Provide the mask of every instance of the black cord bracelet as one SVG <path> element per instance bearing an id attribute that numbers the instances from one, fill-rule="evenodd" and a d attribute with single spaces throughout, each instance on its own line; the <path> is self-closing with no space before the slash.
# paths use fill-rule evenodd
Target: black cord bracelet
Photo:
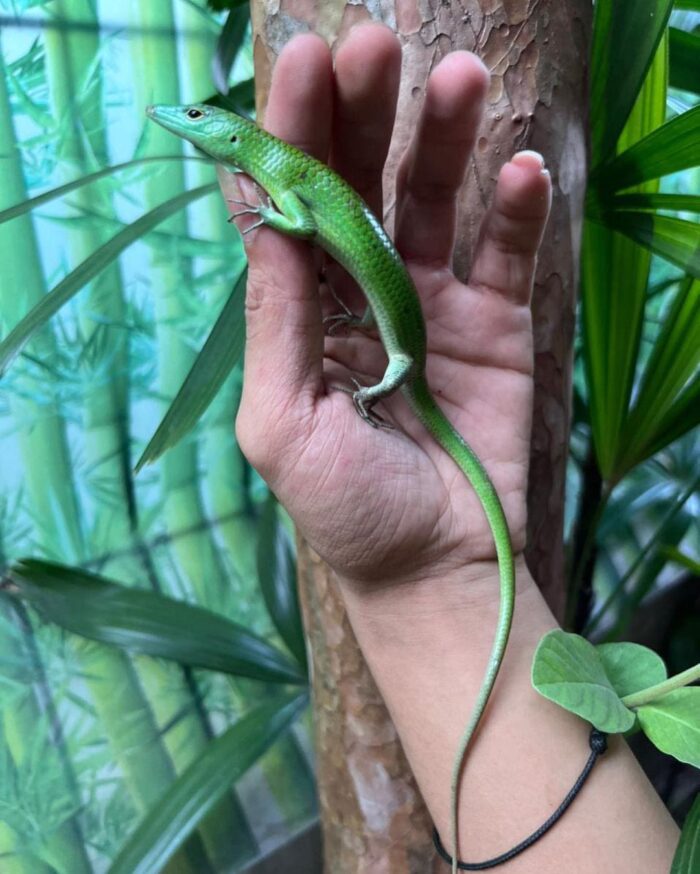
<path id="1" fill-rule="evenodd" d="M 510 850 L 492 859 L 477 863 L 457 862 L 457 869 L 467 871 L 476 871 L 489 869 L 507 862 L 531 846 L 543 836 L 561 817 L 581 790 L 599 756 L 607 750 L 607 735 L 593 728 L 590 734 L 589 741 L 591 752 L 583 770 L 570 790 L 556 811 L 537 829 L 529 836 Z M 433 828 L 433 839 L 436 850 L 443 860 L 452 866 L 453 859 L 447 852 L 441 842 L 437 829 Z"/>

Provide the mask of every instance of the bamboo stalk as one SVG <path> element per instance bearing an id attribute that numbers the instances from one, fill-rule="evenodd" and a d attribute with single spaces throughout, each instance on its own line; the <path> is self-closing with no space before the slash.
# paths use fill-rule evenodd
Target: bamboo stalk
<path id="1" fill-rule="evenodd" d="M 18 430 L 26 487 L 26 503 L 36 528 L 34 542 L 41 553 L 61 560 L 81 564 L 87 555 L 71 460 L 66 441 L 65 427 L 56 401 L 34 402 L 32 395 L 44 395 L 47 388 L 19 365 L 13 378 L 16 391 L 10 393 L 10 405 Z M 112 751 L 130 787 L 135 805 L 144 812 L 174 777 L 172 766 L 161 744 L 157 727 L 144 711 L 145 699 L 128 660 L 122 653 L 75 638 L 73 642 L 84 672 L 85 680 Z M 0 226 L 0 256 L 14 267 L 3 277 L 2 318 L 6 326 L 12 325 L 46 293 L 38 247 L 31 218 L 26 214 Z M 4 68 L 0 68 L 0 152 L 8 157 L 7 182 L 0 191 L 0 208 L 27 198 L 23 170 L 17 149 Z M 52 331 L 47 326 L 32 342 L 30 349 L 34 356 L 50 364 L 57 358 Z M 173 863 L 171 870 L 183 873 L 201 870 L 201 854 L 192 852 L 191 865 L 180 854 Z M 74 864 L 85 848 L 73 846 L 71 857 L 61 869 L 79 874 L 90 870 L 86 857 L 82 868 Z M 20 744 L 26 735 L 18 731 Z M 127 736 L 133 746 L 123 744 Z"/>
<path id="2" fill-rule="evenodd" d="M 9 754 L 19 782 L 21 769 L 30 768 L 29 754 L 38 732 L 42 731 L 45 718 L 35 696 L 35 682 L 27 684 L 27 674 L 31 672 L 24 657 L 21 629 L 17 626 L 15 609 L 8 599 L 0 599 L 0 662 L 3 666 L 3 682 L 21 692 L 2 696 L 5 705 L 0 713 L 0 744 Z M 57 868 L 79 872 L 91 872 L 77 818 L 72 816 L 52 830 L 47 829 L 40 846 L 32 846 L 32 836 L 20 834 L 6 822 L 0 820 L 0 870 L 14 874 L 49 874 Z M 47 736 L 41 755 L 42 764 L 49 773 L 61 773 L 62 788 L 74 808 L 79 808 L 79 798 L 72 775 L 67 773 L 60 755 Z M 17 666 L 14 675 L 10 673 L 11 666 Z"/>
<path id="3" fill-rule="evenodd" d="M 160 472 L 166 527 L 173 538 L 172 550 L 199 603 L 218 612 L 230 613 L 232 590 L 224 563 L 212 538 L 199 489 L 199 474 L 196 442 L 186 441 L 168 452 L 161 461 Z M 160 389 L 162 396 L 170 402 L 193 363 L 196 353 L 180 332 L 188 307 L 187 292 L 191 283 L 191 266 L 188 259 L 164 261 L 153 247 L 149 272 L 153 282 L 157 325 Z M 135 91 L 137 112 L 154 99 L 175 102 L 179 100 L 176 47 L 171 35 L 176 29 L 171 5 L 138 4 L 131 7 L 131 21 L 140 37 L 131 44 L 137 81 Z M 235 796 L 230 794 L 211 818 L 211 828 L 229 848 L 228 864 L 255 856 L 258 851 L 257 841 Z M 185 189 L 183 170 L 179 165 L 170 165 L 144 183 L 145 202 L 149 207 Z M 152 127 L 148 130 L 147 153 L 161 155 L 178 151 L 180 147 L 165 131 Z M 179 214 L 164 224 L 163 231 L 187 235 L 187 217 Z M 152 74 L 156 70 L 167 71 L 167 75 L 154 86 Z M 194 756 L 194 745 L 182 742 L 181 747 Z M 201 28 L 201 18 L 195 23 L 195 32 Z M 221 816 L 220 812 L 225 806 L 229 815 Z"/>
<path id="4" fill-rule="evenodd" d="M 200 492 L 197 447 L 193 440 L 186 440 L 166 453 L 159 466 L 165 521 L 169 533 L 188 532 L 174 539 L 172 547 L 180 567 L 202 606 L 225 613 L 230 599 L 230 589 L 223 563 L 209 530 Z M 149 271 L 153 286 L 158 346 L 158 365 L 160 394 L 164 398 L 163 412 L 174 397 L 197 355 L 181 327 L 189 313 L 191 278 L 190 259 L 163 258 L 151 247 Z M 140 36 L 132 41 L 131 46 L 135 74 L 134 111 L 143 117 L 145 106 L 153 100 L 176 103 L 179 99 L 176 47 L 171 35 L 176 28 L 171 3 L 156 4 L 131 4 L 129 21 Z M 144 181 L 144 201 L 149 208 L 183 191 L 185 187 L 183 168 L 178 164 L 169 164 Z M 148 155 L 178 154 L 181 150 L 180 143 L 163 129 L 152 125 L 148 128 L 144 151 Z M 163 223 L 162 230 L 180 235 L 187 234 L 187 220 L 185 214 L 177 214 Z M 154 83 L 152 71 L 164 70 L 163 79 Z"/>
<path id="5" fill-rule="evenodd" d="M 91 366 L 85 381 L 83 426 L 89 490 L 93 501 L 94 524 L 91 547 L 94 553 L 117 556 L 101 570 L 129 584 L 156 574 L 142 563 L 143 549 L 123 550 L 130 544 L 138 545 L 137 510 L 134 499 L 129 442 L 128 338 L 123 326 L 126 320 L 123 284 L 119 268 L 116 264 L 91 285 L 89 295 L 83 295 L 80 316 L 83 343 L 90 351 Z M 87 0 L 58 0 L 53 9 L 69 26 L 50 31 L 46 38 L 47 65 L 55 117 L 75 120 L 67 129 L 61 155 L 72 176 L 91 170 L 86 144 L 102 166 L 107 163 L 106 123 L 102 116 L 102 79 L 99 66 L 92 75 L 92 90 L 89 102 L 76 105 L 79 89 L 89 74 L 99 51 L 97 20 L 93 5 Z M 134 679 L 141 682 L 147 694 L 159 732 L 167 728 L 162 737 L 176 772 L 180 774 L 207 745 L 210 732 L 180 667 L 143 658 L 134 662 Z M 199 830 L 212 866 L 221 869 L 251 857 L 257 848 L 239 805 L 229 798 L 205 819 Z M 74 262 L 78 263 L 105 241 L 108 232 L 96 223 L 81 224 L 68 230 Z M 74 202 L 88 213 L 94 207 L 95 187 L 79 191 Z M 115 214 L 110 196 L 101 196 L 101 213 Z M 198 871 L 209 867 L 200 849 L 194 849 Z M 241 848 L 231 837 L 231 832 L 249 836 Z M 133 703 L 147 719 L 146 706 L 134 697 Z M 99 374 L 108 374 L 108 381 L 100 380 Z M 142 778 L 150 779 L 146 768 Z"/>
<path id="6" fill-rule="evenodd" d="M 23 369 L 15 377 L 14 390 L 8 394 L 10 410 L 18 429 L 18 438 L 24 469 L 25 500 L 36 523 L 36 540 L 53 538 L 52 554 L 64 551 L 73 558 L 83 555 L 83 539 L 64 427 L 58 403 L 48 397 L 40 404 L 32 399 L 38 388 L 32 374 Z M 22 216 L 7 224 L 0 225 L 0 262 L 4 265 L 3 292 L 0 296 L 0 323 L 6 327 L 15 323 L 19 316 L 43 296 L 45 289 L 33 224 L 29 216 Z M 0 191 L 0 208 L 21 200 L 26 196 L 23 173 L 17 148 L 3 58 L 0 50 L 0 152 L 4 157 L 4 179 Z M 27 730 L 42 717 L 35 700 L 29 694 L 21 706 L 4 708 L 2 715 L 4 730 L 17 738 L 9 750 L 15 765 L 20 768 L 26 751 Z M 46 849 L 57 859 L 64 859 L 77 874 L 91 870 L 76 824 L 68 821 L 47 836 Z M 50 358 L 54 353 L 52 332 L 47 328 L 37 334 L 30 347 L 31 353 L 40 358 Z"/>

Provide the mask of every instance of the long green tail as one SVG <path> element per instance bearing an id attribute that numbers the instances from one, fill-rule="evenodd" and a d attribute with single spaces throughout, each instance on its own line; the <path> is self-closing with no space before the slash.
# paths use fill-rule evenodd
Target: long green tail
<path id="1" fill-rule="evenodd" d="M 401 388 L 416 417 L 420 420 L 436 441 L 450 456 L 461 469 L 480 500 L 494 539 L 500 575 L 500 608 L 495 636 L 487 668 L 467 726 L 460 740 L 453 768 L 451 784 L 452 873 L 456 874 L 458 856 L 458 790 L 467 749 L 488 701 L 503 659 L 511 627 L 515 592 L 515 571 L 509 532 L 504 512 L 495 488 L 481 462 L 466 442 L 451 424 L 437 404 L 423 376 L 419 376 Z"/>

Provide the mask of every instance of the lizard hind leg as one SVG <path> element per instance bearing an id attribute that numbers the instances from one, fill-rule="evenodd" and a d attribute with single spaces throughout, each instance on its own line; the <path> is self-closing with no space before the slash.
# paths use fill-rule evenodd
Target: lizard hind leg
<path id="1" fill-rule="evenodd" d="M 354 405 L 359 415 L 373 427 L 393 428 L 393 427 L 373 410 L 375 404 L 397 391 L 410 377 L 413 367 L 413 359 L 405 354 L 394 354 L 389 357 L 389 362 L 381 381 L 375 385 L 366 387 L 361 386 L 355 381 L 356 389 L 352 396 Z"/>

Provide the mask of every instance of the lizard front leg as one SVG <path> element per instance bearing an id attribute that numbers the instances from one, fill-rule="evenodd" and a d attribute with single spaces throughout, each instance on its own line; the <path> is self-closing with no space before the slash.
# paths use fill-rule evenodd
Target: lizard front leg
<path id="1" fill-rule="evenodd" d="M 251 204 L 246 201 L 231 201 L 242 205 L 246 208 L 233 214 L 231 219 L 248 214 L 258 216 L 260 220 L 242 231 L 243 235 L 263 225 L 270 227 L 286 235 L 308 240 L 313 240 L 317 232 L 317 226 L 311 210 L 294 191 L 289 190 L 277 195 L 274 204 L 267 194 L 267 203 Z"/>

